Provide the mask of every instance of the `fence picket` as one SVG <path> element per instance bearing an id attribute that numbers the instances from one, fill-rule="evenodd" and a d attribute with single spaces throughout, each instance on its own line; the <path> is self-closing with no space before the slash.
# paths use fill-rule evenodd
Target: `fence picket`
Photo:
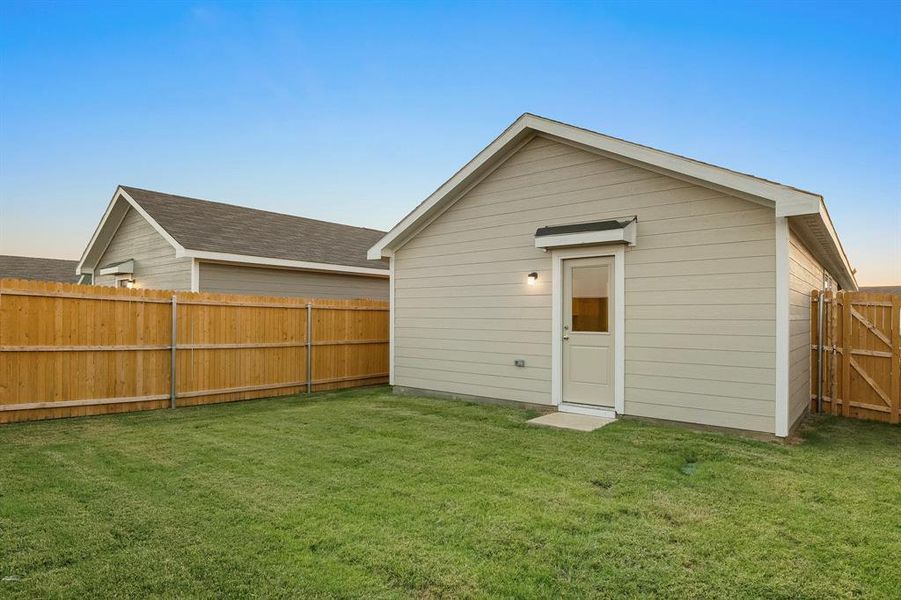
<path id="1" fill-rule="evenodd" d="M 901 296 L 894 295 L 892 299 L 892 303 L 890 319 L 892 335 L 891 349 L 893 356 L 891 366 L 891 393 L 892 403 L 890 411 L 890 422 L 894 424 L 899 424 L 899 412 L 901 412 Z"/>

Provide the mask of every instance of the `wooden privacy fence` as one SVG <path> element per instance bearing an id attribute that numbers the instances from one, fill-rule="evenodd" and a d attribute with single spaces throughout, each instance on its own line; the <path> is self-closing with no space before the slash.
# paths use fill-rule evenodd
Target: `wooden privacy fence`
<path id="1" fill-rule="evenodd" d="M 213 403 L 388 382 L 388 303 L 374 300 L 324 300 L 110 288 L 58 283 L 0 279 L 0 423 Z"/>
<path id="2" fill-rule="evenodd" d="M 879 420 L 897 424 L 901 407 L 901 296 L 897 295 L 859 292 L 826 292 L 821 294 L 815 291 L 811 297 L 811 337 L 812 343 L 811 376 L 812 410 L 855 418 Z"/>

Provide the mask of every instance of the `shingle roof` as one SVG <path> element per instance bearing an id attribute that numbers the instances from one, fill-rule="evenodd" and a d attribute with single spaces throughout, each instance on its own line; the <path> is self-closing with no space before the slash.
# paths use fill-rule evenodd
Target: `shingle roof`
<path id="1" fill-rule="evenodd" d="M 637 219 L 633 218 L 628 220 L 622 220 L 614 219 L 599 221 L 553 226 L 544 226 L 537 229 L 535 233 L 535 237 L 539 237 L 563 234 L 614 230 L 617 229 L 623 229 Z"/>
<path id="2" fill-rule="evenodd" d="M 119 186 L 136 202 L 167 232 L 186 249 L 350 266 L 388 269 L 384 261 L 367 260 L 366 251 L 383 236 L 385 232 L 239 206 L 169 194 L 125 186 Z"/>
<path id="3" fill-rule="evenodd" d="M 861 287 L 859 291 L 877 293 L 897 294 L 901 294 L 901 285 L 897 285 L 895 286 L 873 286 Z"/>
<path id="4" fill-rule="evenodd" d="M 79 279 L 75 272 L 78 261 L 74 260 L 53 259 L 21 256 L 0 255 L 0 278 L 9 278 L 50 281 L 69 282 L 75 282 Z"/>

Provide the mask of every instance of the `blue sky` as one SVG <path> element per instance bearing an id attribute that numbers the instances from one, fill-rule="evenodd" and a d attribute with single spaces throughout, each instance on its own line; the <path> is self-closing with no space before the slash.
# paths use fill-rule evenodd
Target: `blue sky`
<path id="1" fill-rule="evenodd" d="M 862 284 L 901 283 L 901 3 L 576 3 L 344 3 L 336 4 L 164 2 L 144 3 L 4 3 L 0 7 L 0 253 L 78 258 L 118 183 L 378 228 L 389 228 L 523 112 L 532 112 L 822 193 Z"/>

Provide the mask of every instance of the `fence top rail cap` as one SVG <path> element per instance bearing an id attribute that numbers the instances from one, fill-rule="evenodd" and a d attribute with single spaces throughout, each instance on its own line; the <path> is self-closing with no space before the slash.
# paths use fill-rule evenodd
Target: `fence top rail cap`
<path id="1" fill-rule="evenodd" d="M 387 310 L 389 303 L 384 300 L 364 299 L 334 299 L 228 294 L 150 289 L 151 288 L 119 288 L 108 286 L 97 286 L 69 283 L 0 278 L 0 294 L 38 296 L 64 298 L 159 303 L 170 303 L 174 297 L 179 304 L 203 304 L 225 306 L 243 306 L 304 309 L 311 303 L 314 309 L 342 310 L 381 309 Z"/>

